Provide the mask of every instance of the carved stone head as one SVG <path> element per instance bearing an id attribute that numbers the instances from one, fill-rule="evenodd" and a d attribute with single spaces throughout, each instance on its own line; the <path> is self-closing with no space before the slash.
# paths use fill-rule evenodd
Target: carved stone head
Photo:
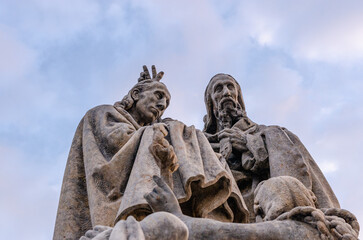
<path id="1" fill-rule="evenodd" d="M 137 83 L 120 102 L 115 103 L 115 106 L 121 107 L 130 113 L 140 125 L 147 125 L 159 120 L 166 109 L 169 105 L 171 97 L 169 92 L 166 86 L 161 82 L 150 79 L 144 80 Z"/>
<path id="2" fill-rule="evenodd" d="M 241 88 L 237 81 L 231 76 L 227 74 L 218 73 L 210 81 L 205 91 L 205 102 L 207 113 L 204 118 L 204 124 L 205 122 L 204 131 L 212 134 L 218 131 L 218 124 L 223 124 L 224 121 L 227 124 L 235 119 L 237 119 L 246 116 L 245 107 L 242 94 Z"/>

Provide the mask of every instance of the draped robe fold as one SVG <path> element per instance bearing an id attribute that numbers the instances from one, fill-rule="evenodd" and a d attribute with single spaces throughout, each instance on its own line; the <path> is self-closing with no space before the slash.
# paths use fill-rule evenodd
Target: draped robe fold
<path id="1" fill-rule="evenodd" d="M 132 214 L 139 221 L 152 212 L 143 195 L 150 192 L 156 186 L 152 179 L 153 175 L 160 175 L 160 170 L 148 149 L 152 141 L 153 131 L 152 126 L 140 127 L 135 121 L 130 114 L 117 104 L 113 106 L 107 105 L 98 106 L 88 111 L 78 126 L 71 147 L 65 171 L 53 239 L 78 239 L 88 230 L 97 225 L 113 226 L 118 220 L 125 219 Z M 189 127 L 178 121 L 168 121 L 167 126 L 169 133 L 168 137 L 178 159 L 179 167 L 173 174 L 174 187 L 173 191 L 178 199 L 184 213 L 194 217 L 203 217 L 232 222 L 248 222 L 248 211 L 231 172 L 223 158 L 219 158 L 214 152 L 204 134 L 193 126 Z"/>
<path id="2" fill-rule="evenodd" d="M 253 159 L 256 163 L 251 169 L 247 170 L 240 167 L 237 171 L 231 168 L 250 213 L 250 222 L 254 222 L 255 218 L 253 209 L 254 199 L 254 191 L 258 183 L 271 177 L 284 176 L 290 176 L 295 178 L 302 182 L 306 188 L 312 191 L 316 196 L 316 204 L 317 208 L 340 208 L 339 202 L 325 177 L 311 155 L 297 136 L 285 128 L 277 126 L 271 126 L 259 125 L 253 122 L 249 118 L 245 117 L 234 124 L 233 128 L 238 128 L 246 134 L 247 144 L 246 142 L 247 149 L 242 155 L 239 161 L 243 163 L 244 161 Z"/>

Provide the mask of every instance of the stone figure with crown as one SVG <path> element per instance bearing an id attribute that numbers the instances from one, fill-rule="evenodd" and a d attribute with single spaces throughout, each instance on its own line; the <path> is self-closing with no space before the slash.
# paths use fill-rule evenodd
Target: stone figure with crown
<path id="1" fill-rule="evenodd" d="M 171 99 L 168 89 L 161 81 L 164 72 L 157 72 L 153 65 L 151 75 L 145 65 L 137 83 L 122 100 L 112 105 L 102 105 L 89 110 L 79 123 L 71 147 L 64 176 L 53 239 L 111 240 L 122 239 L 358 239 L 359 225 L 354 215 L 348 211 L 340 208 L 338 201 L 318 166 L 296 135 L 282 127 L 258 125 L 247 117 L 240 84 L 229 74 L 217 74 L 210 81 L 205 92 L 205 101 L 207 113 L 204 118 L 205 126 L 203 131 L 169 118 L 161 118 Z"/>

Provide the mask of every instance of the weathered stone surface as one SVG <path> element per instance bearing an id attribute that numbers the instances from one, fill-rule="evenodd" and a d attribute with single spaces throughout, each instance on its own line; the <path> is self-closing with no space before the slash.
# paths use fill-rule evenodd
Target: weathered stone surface
<path id="1" fill-rule="evenodd" d="M 257 186 L 255 194 L 255 213 L 262 222 L 249 224 L 225 223 L 209 219 L 201 218 L 193 218 L 183 214 L 176 198 L 169 186 L 160 178 L 155 176 L 154 179 L 157 185 L 152 192 L 145 196 L 148 202 L 155 212 L 160 211 L 165 211 L 167 212 L 153 213 L 139 223 L 140 227 L 130 233 L 126 230 L 120 231 L 115 228 L 112 233 L 118 239 L 127 239 L 140 231 L 144 234 L 145 239 L 184 239 L 176 236 L 188 236 L 188 239 L 265 239 L 284 240 L 294 239 L 298 240 L 313 239 L 357 239 L 359 230 L 359 226 L 356 219 L 352 214 L 345 210 L 334 208 L 320 210 L 315 207 L 315 196 L 313 192 L 309 190 L 298 180 L 289 176 L 274 177 L 262 182 Z M 108 238 L 106 234 L 97 232 L 96 238 L 106 240 L 113 238 Z M 171 213 L 180 219 L 181 222 L 171 218 L 166 213 Z M 168 228 L 164 228 L 159 225 L 162 222 Z M 176 232 L 184 234 L 170 236 Z M 107 234 L 109 229 L 104 229 Z M 147 220 L 153 218 L 153 222 Z M 169 236 L 169 238 L 164 238 L 164 236 Z M 127 224 L 123 222 L 120 224 Z"/>
<path id="2" fill-rule="evenodd" d="M 164 179 L 170 182 L 185 214 L 196 217 L 205 217 L 230 222 L 246 222 L 248 218 L 248 212 L 233 176 L 225 162 L 221 161 L 214 152 L 204 134 L 192 126 L 188 127 L 178 121 L 170 120 L 160 123 L 160 117 L 168 105 L 170 99 L 170 95 L 165 85 L 156 80 L 146 80 L 140 79 L 138 83 L 121 102 L 116 102 L 114 106 L 104 105 L 96 107 L 87 112 L 78 127 L 72 145 L 64 177 L 55 228 L 54 239 L 78 239 L 87 231 L 98 225 L 113 226 L 118 220 L 124 220 L 133 215 L 136 220 L 141 220 L 153 212 L 143 196 L 151 191 L 155 185 L 152 179 L 153 174 L 165 177 L 165 166 L 159 162 L 165 157 L 174 161 L 179 167 L 170 172 L 170 179 Z M 160 140 L 160 134 L 167 135 L 167 141 Z"/>
<path id="3" fill-rule="evenodd" d="M 140 75 L 139 82 L 119 103 L 95 107 L 86 113 L 78 127 L 72 144 L 64 177 L 55 230 L 54 239 L 108 240 L 125 239 L 314 239 L 358 239 L 359 225 L 354 215 L 346 210 L 340 209 L 338 201 L 328 183 L 317 165 L 297 136 L 283 127 L 258 125 L 247 117 L 240 86 L 234 78 L 226 74 L 218 74 L 212 78 L 205 91 L 206 114 L 204 132 L 172 119 L 160 119 L 169 104 L 170 95 L 165 85 L 159 82 L 164 74 L 152 67 L 152 80 L 146 66 Z"/>
<path id="4" fill-rule="evenodd" d="M 255 218 L 253 212 L 253 193 L 258 183 L 271 177 L 282 176 L 291 176 L 296 178 L 301 182 L 316 195 L 318 208 L 339 208 L 339 204 L 337 199 L 331 188 L 317 165 L 298 137 L 286 129 L 278 126 L 269 126 L 259 125 L 250 120 L 247 116 L 240 86 L 236 80 L 231 76 L 226 74 L 217 74 L 210 81 L 205 92 L 205 102 L 207 110 L 207 114 L 204 119 L 205 123 L 204 131 L 215 150 L 221 152 L 226 158 L 231 169 L 250 212 L 250 222 L 254 222 Z"/>

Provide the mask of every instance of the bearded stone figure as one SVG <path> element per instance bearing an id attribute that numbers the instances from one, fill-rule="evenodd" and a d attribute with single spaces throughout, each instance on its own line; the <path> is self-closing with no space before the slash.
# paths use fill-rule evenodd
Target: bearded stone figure
<path id="1" fill-rule="evenodd" d="M 111 105 L 102 105 L 89 110 L 79 124 L 70 151 L 64 176 L 54 235 L 54 239 L 107 240 L 134 239 L 146 240 L 227 239 L 271 240 L 340 239 L 358 240 L 359 225 L 355 216 L 347 210 L 341 209 L 335 196 L 323 174 L 298 137 L 286 129 L 278 126 L 267 126 L 256 124 L 247 117 L 240 86 L 232 76 L 225 74 L 217 74 L 210 81 L 205 92 L 206 111 L 204 132 L 175 120 L 161 118 L 170 101 L 170 93 L 164 84 L 160 83 L 163 73 L 152 67 L 152 79 L 145 65 L 138 82 L 121 101 Z"/>
<path id="2" fill-rule="evenodd" d="M 207 114 L 204 118 L 205 125 L 203 130 L 215 151 L 221 153 L 226 160 L 235 178 L 250 213 L 250 222 L 256 222 L 253 208 L 254 200 L 254 192 L 258 184 L 262 181 L 273 177 L 284 176 L 290 176 L 299 180 L 305 187 L 313 192 L 316 196 L 316 204 L 317 208 L 340 208 L 338 200 L 318 166 L 297 136 L 285 128 L 277 126 L 268 126 L 256 124 L 248 118 L 246 111 L 240 86 L 236 80 L 231 76 L 227 74 L 216 74 L 210 81 L 205 91 L 205 101 Z"/>
<path id="3" fill-rule="evenodd" d="M 167 87 L 160 81 L 164 72 L 157 73 L 153 65 L 152 70 L 152 79 L 148 70 L 144 65 L 144 70 L 141 74 L 138 82 L 121 101 L 117 102 L 113 105 L 103 105 L 95 107 L 87 112 L 78 126 L 72 143 L 64 176 L 53 239 L 78 239 L 92 228 L 101 229 L 113 227 L 117 222 L 126 220 L 129 216 L 139 221 L 154 212 L 143 195 L 150 193 L 156 185 L 152 179 L 153 175 L 160 176 L 173 189 L 173 193 L 177 199 L 184 214 L 194 217 L 209 218 L 229 222 L 248 222 L 248 211 L 228 166 L 217 157 L 203 133 L 192 126 L 189 127 L 178 121 L 168 119 L 163 121 L 161 117 L 168 105 L 171 97 Z M 105 227 L 97 228 L 98 224 Z"/>

